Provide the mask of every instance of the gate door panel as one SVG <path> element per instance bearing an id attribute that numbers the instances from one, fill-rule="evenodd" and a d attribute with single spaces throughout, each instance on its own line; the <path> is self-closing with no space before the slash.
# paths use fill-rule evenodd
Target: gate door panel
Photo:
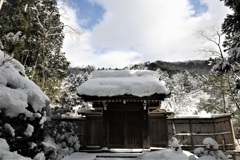
<path id="1" fill-rule="evenodd" d="M 124 118 L 125 116 L 124 111 L 120 111 L 116 112 L 110 112 L 109 116 L 109 147 L 118 148 L 123 148 L 124 146 L 125 141 L 124 132 Z"/>
<path id="2" fill-rule="evenodd" d="M 142 128 L 141 119 L 142 121 L 142 115 L 141 111 L 132 111 L 116 110 L 112 110 L 114 111 L 110 111 L 109 118 L 109 147 L 112 148 L 141 148 L 143 147 Z"/>

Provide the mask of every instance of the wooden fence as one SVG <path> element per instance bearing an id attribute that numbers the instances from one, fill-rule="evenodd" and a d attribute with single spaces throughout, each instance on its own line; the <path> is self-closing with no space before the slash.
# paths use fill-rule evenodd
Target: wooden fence
<path id="1" fill-rule="evenodd" d="M 219 145 L 221 150 L 235 150 L 235 141 L 233 129 L 231 122 L 231 115 L 226 115 L 224 116 L 220 116 L 208 118 L 191 117 L 179 118 L 170 118 L 155 116 L 150 116 L 149 121 L 150 143 L 151 147 L 163 147 L 166 143 L 166 147 L 168 147 L 166 141 L 171 139 L 172 136 L 174 136 L 181 141 L 182 149 L 191 151 L 198 147 L 203 147 L 203 139 L 207 137 L 211 137 L 217 141 Z M 73 123 L 75 133 L 76 133 L 80 140 L 80 142 L 83 147 L 90 145 L 96 146 L 107 143 L 105 142 L 99 142 L 103 140 L 101 132 L 102 124 L 102 120 L 94 118 L 94 121 L 88 121 L 84 118 L 70 119 L 67 118 L 59 120 Z M 160 140 L 162 142 L 156 142 Z M 166 125 L 166 129 L 164 129 Z M 162 124 L 164 123 L 167 125 Z"/>
<path id="2" fill-rule="evenodd" d="M 226 150 L 235 150 L 235 141 L 233 129 L 231 121 L 231 116 L 229 115 L 225 115 L 223 116 L 219 116 L 208 118 L 192 117 L 174 118 L 170 118 L 167 120 L 168 126 L 168 133 L 169 139 L 173 136 L 180 140 L 182 144 L 182 148 L 186 150 L 192 150 L 198 147 L 203 147 L 203 139 L 209 137 L 210 137 L 217 141 L 221 149 L 225 151 Z"/>

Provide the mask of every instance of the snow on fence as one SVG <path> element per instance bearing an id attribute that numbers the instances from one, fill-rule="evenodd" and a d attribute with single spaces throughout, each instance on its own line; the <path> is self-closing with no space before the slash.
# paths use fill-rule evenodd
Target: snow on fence
<path id="1" fill-rule="evenodd" d="M 235 141 L 234 134 L 231 122 L 231 115 L 223 115 L 221 116 L 213 116 L 208 118 L 200 117 L 193 117 L 195 116 L 189 117 L 170 118 L 167 120 L 168 126 L 168 131 L 169 139 L 171 138 L 170 137 L 174 136 L 181 141 L 182 147 L 183 149 L 188 150 L 192 150 L 198 147 L 203 147 L 202 143 L 204 138 L 210 137 L 216 140 L 219 145 L 220 149 L 224 151 L 229 150 L 235 150 Z"/>

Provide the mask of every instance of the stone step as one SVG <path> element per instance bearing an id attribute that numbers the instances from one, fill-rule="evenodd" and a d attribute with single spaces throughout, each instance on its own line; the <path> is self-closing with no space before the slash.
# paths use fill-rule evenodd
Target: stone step
<path id="1" fill-rule="evenodd" d="M 137 159 L 137 156 L 139 155 L 135 154 L 107 154 L 105 155 L 96 155 L 96 158 L 93 160 L 133 160 Z"/>

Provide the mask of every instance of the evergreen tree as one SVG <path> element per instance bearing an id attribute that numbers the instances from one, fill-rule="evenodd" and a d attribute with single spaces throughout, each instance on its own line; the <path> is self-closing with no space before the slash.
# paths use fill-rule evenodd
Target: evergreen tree
<path id="1" fill-rule="evenodd" d="M 222 25 L 222 29 L 226 36 L 225 37 L 224 47 L 226 47 L 229 49 L 237 47 L 240 47 L 240 40 L 239 36 L 240 32 L 240 5 L 239 0 L 224 0 L 226 6 L 227 6 L 233 10 L 234 11 L 233 14 L 228 14 L 224 21 L 224 22 Z"/>
<path id="2" fill-rule="evenodd" d="M 2 8 L 0 11 L 1 16 L 0 17 L 0 37 L 2 37 L 1 46 L 4 51 L 20 61 L 27 69 L 27 73 L 31 79 L 35 81 L 49 96 L 51 98 L 55 96 L 58 87 L 59 87 L 61 79 L 66 75 L 67 69 L 69 64 L 66 59 L 65 55 L 61 51 L 62 44 L 64 36 L 63 31 L 64 24 L 60 22 L 60 17 L 56 1 L 54 0 L 22 0 L 18 1 L 14 0 L 8 0 L 7 2 L 3 3 Z M 17 42 L 13 35 L 17 34 L 19 38 L 18 38 Z"/>
<path id="3" fill-rule="evenodd" d="M 222 30 L 225 35 L 225 40 L 223 44 L 224 48 L 225 46 L 225 51 L 228 51 L 229 56 L 228 60 L 230 64 L 230 67 L 226 67 L 223 65 L 222 64 L 219 68 L 221 67 L 225 69 L 226 71 L 231 70 L 239 73 L 240 67 L 240 37 L 240 4 L 239 0 L 223 0 L 225 3 L 225 5 L 232 9 L 234 11 L 233 14 L 228 14 L 226 18 L 225 17 L 224 22 L 222 25 Z M 240 76 L 238 73 L 238 77 Z"/>
<path id="4" fill-rule="evenodd" d="M 57 106 L 54 110 L 55 115 L 60 113 L 61 114 L 78 114 L 77 111 L 79 109 L 87 107 L 88 110 L 88 105 L 81 100 L 81 99 L 77 94 L 77 87 L 78 87 L 83 83 L 88 80 L 90 73 L 96 69 L 92 66 L 88 66 L 81 68 L 77 67 L 73 68 L 69 68 L 68 75 L 63 81 L 62 84 L 62 88 L 58 97 L 55 101 L 55 106 Z"/>
<path id="5" fill-rule="evenodd" d="M 208 112 L 215 113 L 235 113 L 237 110 L 236 104 L 240 99 L 236 96 L 234 85 L 235 87 L 235 82 L 232 77 L 231 79 L 232 74 L 229 72 L 227 73 L 222 75 L 210 74 L 206 80 L 203 88 L 205 92 L 209 95 L 209 99 L 205 100 L 201 100 L 199 107 L 200 110 L 204 110 Z"/>

